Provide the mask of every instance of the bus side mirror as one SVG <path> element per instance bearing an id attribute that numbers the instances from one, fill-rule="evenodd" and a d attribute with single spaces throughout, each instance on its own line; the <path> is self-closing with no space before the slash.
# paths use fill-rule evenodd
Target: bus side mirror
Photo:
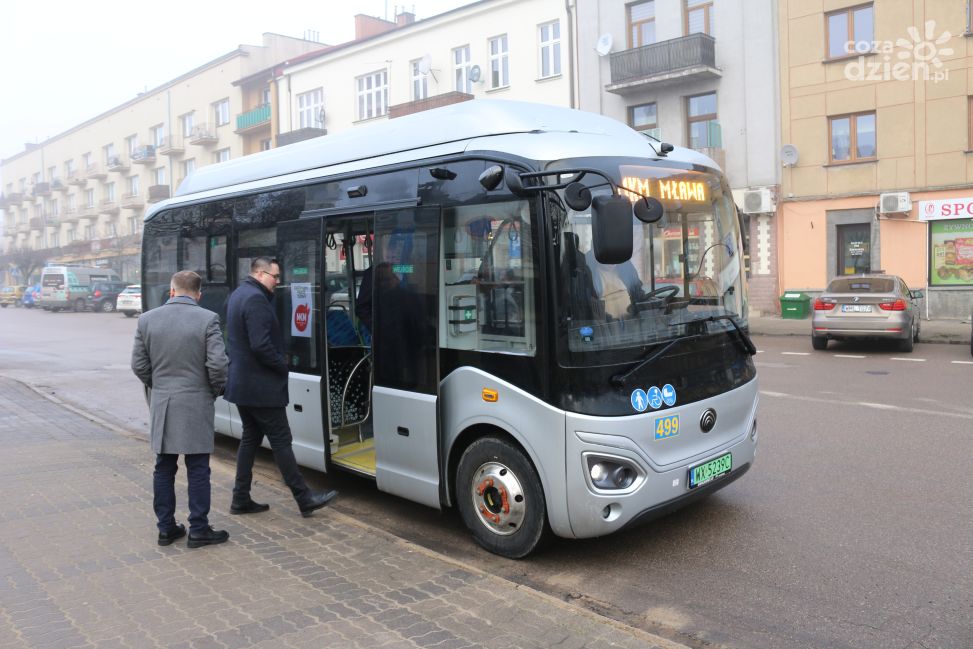
<path id="1" fill-rule="evenodd" d="M 603 264 L 619 264 L 631 259 L 633 249 L 632 204 L 628 199 L 618 195 L 598 195 L 592 199 L 592 245 L 596 261 Z"/>

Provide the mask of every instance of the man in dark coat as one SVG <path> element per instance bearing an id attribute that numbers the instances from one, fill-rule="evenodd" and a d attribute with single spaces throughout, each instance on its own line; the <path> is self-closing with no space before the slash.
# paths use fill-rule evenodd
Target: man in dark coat
<path id="1" fill-rule="evenodd" d="M 136 376 L 150 389 L 150 443 L 157 456 L 153 479 L 154 505 L 159 533 L 158 545 L 166 546 L 187 533 L 185 527 L 175 521 L 176 500 L 174 486 L 179 454 L 183 454 L 187 473 L 190 529 L 187 545 L 192 548 L 225 542 L 229 536 L 227 532 L 214 530 L 208 523 L 211 493 L 209 459 L 214 447 L 214 402 L 223 389 L 227 374 L 227 359 L 217 314 L 197 306 L 201 295 L 201 277 L 192 271 L 179 271 L 171 277 L 170 298 L 164 305 L 140 315 L 134 342 L 131 365 Z"/>
<path id="2" fill-rule="evenodd" d="M 243 428 L 237 459 L 237 471 L 230 510 L 231 514 L 249 514 L 269 510 L 269 505 L 254 502 L 251 497 L 252 469 L 256 452 L 264 437 L 268 439 L 278 468 L 286 485 L 290 488 L 302 515 L 306 517 L 326 505 L 337 495 L 336 491 L 314 492 L 307 485 L 299 470 L 292 447 L 292 437 L 286 414 L 288 402 L 288 368 L 285 355 L 283 334 L 274 309 L 274 290 L 280 280 L 280 269 L 276 260 L 259 256 L 251 262 L 250 274 L 231 295 L 227 307 L 227 336 L 230 360 L 229 376 L 224 399 L 236 405 L 241 417 Z"/>

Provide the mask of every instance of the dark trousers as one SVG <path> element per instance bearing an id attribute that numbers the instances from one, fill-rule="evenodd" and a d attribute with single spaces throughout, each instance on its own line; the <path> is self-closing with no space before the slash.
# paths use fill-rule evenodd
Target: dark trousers
<path id="1" fill-rule="evenodd" d="M 209 454 L 185 454 L 184 458 L 187 474 L 188 487 L 189 521 L 191 533 L 202 533 L 207 529 L 211 498 Z M 159 532 L 168 532 L 176 526 L 175 513 L 176 508 L 175 479 L 178 468 L 178 454 L 157 454 L 153 478 L 154 493 L 153 504 Z"/>
<path id="2" fill-rule="evenodd" d="M 243 426 L 242 436 L 238 451 L 236 476 L 233 492 L 233 502 L 243 504 L 249 502 L 252 479 L 252 468 L 257 450 L 266 436 L 269 442 L 278 468 L 285 483 L 290 489 L 299 506 L 307 502 L 310 492 L 300 472 L 292 447 L 292 437 L 286 415 L 286 410 L 282 407 L 256 407 L 238 406 Z"/>

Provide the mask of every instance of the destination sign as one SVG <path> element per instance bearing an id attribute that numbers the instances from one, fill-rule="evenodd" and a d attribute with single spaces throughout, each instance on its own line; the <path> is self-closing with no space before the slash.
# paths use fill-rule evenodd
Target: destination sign
<path id="1" fill-rule="evenodd" d="M 710 189 L 708 183 L 702 179 L 697 180 L 691 176 L 683 175 L 660 178 L 649 175 L 653 172 L 665 171 L 647 167 L 627 166 L 621 166 L 621 181 L 622 193 L 634 203 L 643 196 L 651 196 L 665 203 L 679 202 L 684 203 L 708 203 L 710 199 Z M 700 174 L 692 174 L 698 178 Z"/>

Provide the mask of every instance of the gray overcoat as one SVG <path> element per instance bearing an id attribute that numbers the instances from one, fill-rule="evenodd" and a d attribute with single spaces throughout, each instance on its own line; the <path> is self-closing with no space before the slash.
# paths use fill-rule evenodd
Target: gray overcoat
<path id="1" fill-rule="evenodd" d="M 198 306 L 191 297 L 175 296 L 161 306 L 143 313 L 139 318 L 133 348 L 131 365 L 134 373 L 151 390 L 150 405 L 150 436 L 152 449 L 157 453 L 182 454 L 212 453 L 214 448 L 214 402 L 226 383 L 228 361 L 217 314 Z"/>

